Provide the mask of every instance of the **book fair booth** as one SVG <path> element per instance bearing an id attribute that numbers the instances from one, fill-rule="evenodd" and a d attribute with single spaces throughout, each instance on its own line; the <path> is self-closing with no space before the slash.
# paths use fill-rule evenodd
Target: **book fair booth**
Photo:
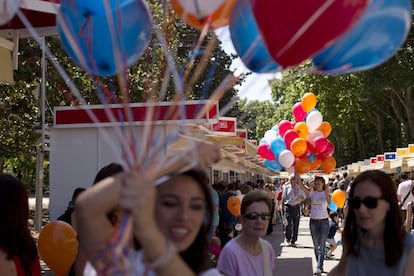
<path id="1" fill-rule="evenodd" d="M 207 170 L 213 184 L 221 180 L 227 183 L 238 179 L 243 182 L 248 181 L 254 182 L 258 179 L 271 180 L 267 177 L 275 174 L 263 166 L 262 161 L 257 155 L 257 149 L 254 141 L 247 140 L 247 131 L 236 129 L 236 118 L 219 117 L 218 104 L 211 104 L 207 101 L 188 101 L 177 105 L 175 109 L 172 102 L 152 104 L 129 104 L 128 109 L 130 118 L 127 124 L 125 119 L 127 115 L 122 105 L 97 105 L 80 108 L 75 106 L 55 108 L 54 124 L 51 129 L 50 154 L 50 218 L 54 219 L 65 210 L 74 189 L 78 187 L 87 188 L 91 186 L 94 178 L 99 169 L 115 161 L 127 167 L 125 156 L 132 153 L 128 150 L 148 145 L 148 138 L 159 144 L 145 150 L 152 151 L 156 150 L 158 154 L 166 157 L 183 148 L 187 147 L 189 143 L 199 140 L 212 142 L 220 145 L 222 149 L 222 160 Z M 121 138 L 124 134 L 134 136 L 135 145 L 126 144 Z M 147 116 L 151 113 L 151 119 Z"/>

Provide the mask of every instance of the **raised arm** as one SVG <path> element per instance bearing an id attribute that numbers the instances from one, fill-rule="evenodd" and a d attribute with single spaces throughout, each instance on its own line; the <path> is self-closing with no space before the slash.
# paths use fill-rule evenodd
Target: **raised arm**
<path id="1" fill-rule="evenodd" d="M 79 237 L 81 250 L 88 256 L 92 256 L 105 247 L 113 231 L 113 227 L 105 215 L 119 204 L 121 193 L 121 185 L 124 174 L 119 174 L 112 177 L 107 178 L 83 192 L 76 200 L 76 219 L 77 229 Z"/>
<path id="2" fill-rule="evenodd" d="M 304 184 L 300 176 L 300 175 L 295 173 L 295 181 L 303 191 L 305 193 L 306 197 L 309 197 L 310 196 L 310 192 L 312 189 Z"/>

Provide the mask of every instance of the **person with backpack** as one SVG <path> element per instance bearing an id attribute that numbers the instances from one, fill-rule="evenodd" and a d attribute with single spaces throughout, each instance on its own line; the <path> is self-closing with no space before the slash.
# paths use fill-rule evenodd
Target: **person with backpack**
<path id="1" fill-rule="evenodd" d="M 414 230 L 414 217 L 413 219 L 414 211 L 414 201 L 412 201 L 408 203 L 407 207 L 407 211 L 405 223 L 406 231 L 409 232 Z M 411 195 L 414 196 L 414 185 L 411 189 Z"/>
<path id="2" fill-rule="evenodd" d="M 413 201 L 414 199 L 414 195 L 411 194 L 412 185 L 412 181 L 405 172 L 400 175 L 400 181 L 403 181 L 398 185 L 397 192 L 397 197 L 401 211 L 402 221 L 404 222 L 406 219 L 407 211 L 407 207 L 408 203 Z"/>

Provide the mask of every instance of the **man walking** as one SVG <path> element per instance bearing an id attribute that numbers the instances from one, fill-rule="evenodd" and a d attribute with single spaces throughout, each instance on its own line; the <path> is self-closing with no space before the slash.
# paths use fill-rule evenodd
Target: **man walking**
<path id="1" fill-rule="evenodd" d="M 412 182 L 406 173 L 402 173 L 400 176 L 400 184 L 398 185 L 397 192 L 397 197 L 401 210 L 401 212 L 403 223 L 406 219 L 407 207 L 408 203 L 413 201 L 414 197 L 411 192 Z"/>
<path id="2" fill-rule="evenodd" d="M 283 188 L 282 200 L 283 200 L 285 210 L 285 214 L 287 221 L 287 225 L 285 229 L 285 233 L 286 241 L 290 246 L 295 246 L 298 237 L 298 233 L 300 216 L 300 203 L 304 200 L 305 196 L 304 191 L 300 188 L 298 184 L 301 180 L 299 175 L 295 173 L 295 174 L 290 177 L 290 183 Z"/>

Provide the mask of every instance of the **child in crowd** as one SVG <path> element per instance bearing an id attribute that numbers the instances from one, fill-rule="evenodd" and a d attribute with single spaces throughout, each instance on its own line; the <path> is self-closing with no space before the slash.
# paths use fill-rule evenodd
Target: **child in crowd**
<path id="1" fill-rule="evenodd" d="M 212 259 L 215 263 L 217 261 L 219 257 L 222 250 L 221 243 L 220 239 L 216 236 L 212 236 L 209 242 L 209 246 L 210 252 L 212 255 Z"/>
<path id="2" fill-rule="evenodd" d="M 329 248 L 330 248 L 326 255 L 327 260 L 328 259 L 332 258 L 333 254 L 333 253 L 337 247 L 337 244 L 335 240 L 335 235 L 337 231 L 340 232 L 342 232 L 341 231 L 338 225 L 339 220 L 339 216 L 337 212 L 333 212 L 329 214 L 329 216 L 331 220 L 329 223 L 329 230 L 328 234 L 327 243 L 329 244 Z"/>

